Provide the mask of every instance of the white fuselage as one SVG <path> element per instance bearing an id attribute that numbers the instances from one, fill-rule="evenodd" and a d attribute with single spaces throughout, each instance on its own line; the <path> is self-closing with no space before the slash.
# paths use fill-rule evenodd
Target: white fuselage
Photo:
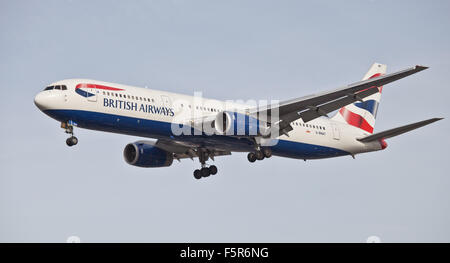
<path id="1" fill-rule="evenodd" d="M 219 113 L 228 109 L 231 105 L 238 111 L 244 113 L 253 106 L 197 97 L 162 91 L 85 79 L 69 79 L 52 83 L 51 86 L 62 85 L 68 88 L 64 90 L 45 90 L 36 95 L 35 102 L 40 109 L 53 118 L 62 122 L 71 121 L 76 125 L 83 128 L 141 136 L 151 138 L 165 138 L 178 139 L 167 128 L 171 123 L 186 124 L 193 120 L 204 119 L 209 117 L 213 118 Z M 321 117 L 304 124 L 301 119 L 291 123 L 293 130 L 287 135 L 278 136 L 279 144 L 273 147 L 275 155 L 301 159 L 313 159 L 355 154 L 372 151 L 381 150 L 383 146 L 378 142 L 362 143 L 355 139 L 370 135 L 362 130 L 344 123 L 334 121 L 326 117 Z M 204 139 L 210 144 L 217 140 L 217 147 L 222 147 L 232 151 L 249 151 L 249 147 L 244 146 L 239 143 L 239 139 L 224 142 L 219 136 Z M 195 144 L 201 144 L 203 140 L 190 140 L 187 135 L 179 140 Z"/>

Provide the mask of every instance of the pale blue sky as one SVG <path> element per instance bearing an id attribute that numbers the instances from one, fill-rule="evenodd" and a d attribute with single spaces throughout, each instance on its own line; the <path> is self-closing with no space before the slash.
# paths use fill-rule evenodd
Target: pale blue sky
<path id="1" fill-rule="evenodd" d="M 450 71 L 450 5 L 448 1 L 118 1 L 5 1 L 0 2 L 0 84 L 3 94 L 1 103 L 0 200 L 0 242 L 64 242 L 70 235 L 77 235 L 84 242 L 363 242 L 370 236 L 376 235 L 386 242 L 450 242 L 450 217 L 449 138 L 448 78 Z M 338 87 L 359 80 L 373 62 L 387 63 L 390 72 L 418 64 L 428 65 L 430 69 L 385 87 L 375 129 L 379 131 L 432 117 L 444 117 L 448 119 L 388 141 L 389 146 L 385 151 L 360 155 L 354 160 L 350 157 L 306 162 L 276 157 L 251 165 L 243 153 L 215 160 L 220 174 L 200 181 L 193 179 L 192 171 L 200 165 L 187 159 L 168 168 L 146 169 L 129 166 L 122 158 L 123 146 L 140 138 L 78 129 L 76 133 L 81 143 L 70 149 L 65 144 L 66 135 L 56 122 L 39 111 L 33 103 L 33 98 L 47 83 L 66 78 L 89 78 L 188 94 L 199 91 L 206 97 L 221 99 L 287 99 Z"/>

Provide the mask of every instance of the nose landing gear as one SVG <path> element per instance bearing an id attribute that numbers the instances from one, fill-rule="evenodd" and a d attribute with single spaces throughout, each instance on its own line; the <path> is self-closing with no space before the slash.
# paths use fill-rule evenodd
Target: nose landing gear
<path id="1" fill-rule="evenodd" d="M 70 147 L 75 145 L 79 142 L 78 141 L 77 137 L 73 136 L 70 137 L 66 139 L 66 144 Z"/>
<path id="2" fill-rule="evenodd" d="M 71 122 L 62 122 L 61 124 L 61 128 L 65 129 L 65 133 L 66 133 L 71 135 L 72 136 L 66 139 L 66 144 L 70 147 L 75 145 L 79 142 L 78 141 L 77 137 L 74 136 L 73 130 L 73 126 Z"/>

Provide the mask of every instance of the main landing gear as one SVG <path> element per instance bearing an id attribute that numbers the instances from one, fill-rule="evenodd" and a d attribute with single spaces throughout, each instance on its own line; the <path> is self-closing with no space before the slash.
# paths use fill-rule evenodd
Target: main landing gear
<path id="1" fill-rule="evenodd" d="M 66 144 L 70 147 L 75 145 L 79 142 L 78 141 L 77 137 L 74 136 L 73 129 L 73 125 L 68 122 L 62 122 L 61 124 L 61 128 L 65 129 L 65 133 L 69 134 L 72 136 L 66 139 Z"/>
<path id="2" fill-rule="evenodd" d="M 213 175 L 217 174 L 218 170 L 216 166 L 214 165 L 212 165 L 208 167 L 206 164 L 206 162 L 210 157 L 208 152 L 204 150 L 199 150 L 198 153 L 199 160 L 201 164 L 202 169 L 196 169 L 193 173 L 195 179 L 200 179 L 204 177 L 210 177 L 208 176 Z"/>
<path id="3" fill-rule="evenodd" d="M 256 161 L 257 160 L 262 160 L 265 158 L 270 158 L 272 155 L 272 151 L 268 148 L 261 148 L 263 149 L 259 149 L 254 152 L 252 152 L 248 153 L 247 157 L 248 161 L 252 163 Z"/>
<path id="4" fill-rule="evenodd" d="M 200 168 L 202 169 L 196 169 L 193 174 L 195 179 L 200 179 L 203 177 L 209 177 L 210 175 L 214 175 L 216 174 L 218 170 L 216 166 L 214 165 L 210 165 L 212 166 L 206 167 L 207 166 Z"/>

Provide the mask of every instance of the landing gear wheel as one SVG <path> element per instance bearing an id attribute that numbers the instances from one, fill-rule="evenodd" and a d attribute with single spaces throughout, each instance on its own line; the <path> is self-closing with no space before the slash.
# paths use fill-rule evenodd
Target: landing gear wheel
<path id="1" fill-rule="evenodd" d="M 212 176 L 213 175 L 217 174 L 218 169 L 217 168 L 215 165 L 211 165 L 209 168 L 209 172 Z"/>
<path id="2" fill-rule="evenodd" d="M 203 167 L 202 169 L 201 167 L 201 171 L 200 169 L 202 177 L 208 177 L 210 176 L 210 172 L 209 168 L 205 167 Z"/>
<path id="3" fill-rule="evenodd" d="M 256 151 L 255 155 L 257 160 L 263 160 L 264 159 L 264 155 L 263 152 L 258 150 L 259 151 Z"/>
<path id="4" fill-rule="evenodd" d="M 251 153 L 248 153 L 247 157 L 248 161 L 252 163 L 256 161 L 256 159 L 257 159 L 255 154 L 253 152 L 249 152 Z"/>
<path id="5" fill-rule="evenodd" d="M 201 179 L 202 178 L 202 174 L 200 170 L 198 169 L 196 169 L 193 173 L 195 179 Z"/>
<path id="6" fill-rule="evenodd" d="M 73 136 L 72 136 L 68 138 L 67 137 L 66 144 L 70 147 L 75 145 L 79 142 L 78 141 L 77 137 Z"/>
<path id="7" fill-rule="evenodd" d="M 272 156 L 272 152 L 271 149 L 267 148 L 264 148 L 262 151 L 264 155 L 265 158 L 270 158 Z"/>

